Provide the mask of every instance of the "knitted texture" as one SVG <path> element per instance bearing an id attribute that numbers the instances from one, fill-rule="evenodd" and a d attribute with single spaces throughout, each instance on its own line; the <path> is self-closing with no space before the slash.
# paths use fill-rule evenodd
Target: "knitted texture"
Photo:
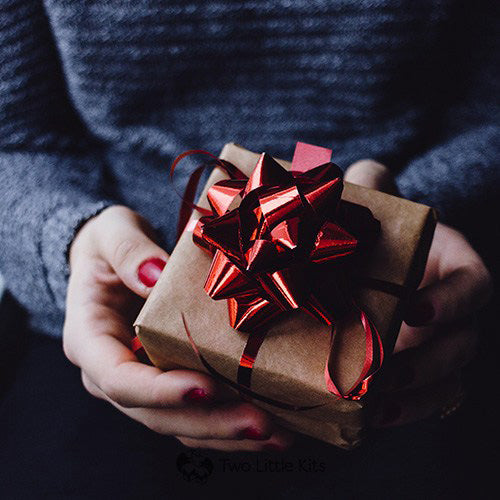
<path id="1" fill-rule="evenodd" d="M 495 195 L 500 179 L 495 163 L 498 156 L 498 76 L 493 62 L 498 55 L 495 2 L 458 2 L 450 0 L 227 0 L 211 1 L 107 0 L 2 0 L 0 8 L 0 263 L 8 288 L 30 313 L 32 327 L 52 335 L 61 335 L 67 278 L 66 252 L 76 229 L 89 217 L 111 203 L 127 204 L 149 219 L 158 230 L 168 251 L 173 247 L 179 200 L 167 181 L 166 166 L 176 154 L 193 147 L 218 152 L 226 141 L 234 141 L 252 149 L 290 158 L 297 139 L 333 148 L 335 161 L 343 168 L 359 158 L 372 157 L 387 164 L 395 173 L 403 195 L 437 206 L 445 220 L 461 225 Z M 182 184 L 187 174 L 182 170 L 177 180 Z"/>

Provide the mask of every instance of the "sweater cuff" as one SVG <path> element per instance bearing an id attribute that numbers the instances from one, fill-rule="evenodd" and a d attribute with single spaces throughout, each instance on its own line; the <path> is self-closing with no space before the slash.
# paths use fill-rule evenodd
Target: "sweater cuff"
<path id="1" fill-rule="evenodd" d="M 42 228 L 40 248 L 43 269 L 50 294 L 59 309 L 65 310 L 66 296 L 69 274 L 68 249 L 77 231 L 86 221 L 114 203 L 107 201 L 93 202 L 89 201 L 78 205 L 66 206 L 60 206 L 46 219 Z"/>
<path id="2" fill-rule="evenodd" d="M 396 180 L 399 190 L 403 196 L 418 202 L 425 203 L 437 209 L 443 222 L 454 225 L 463 230 L 464 219 L 472 219 L 474 214 L 483 213 L 485 204 L 493 203 L 496 198 L 500 179 L 499 170 L 495 167 L 500 149 L 498 126 L 485 125 L 465 132 L 433 148 L 423 155 L 412 160 L 398 176 Z"/>

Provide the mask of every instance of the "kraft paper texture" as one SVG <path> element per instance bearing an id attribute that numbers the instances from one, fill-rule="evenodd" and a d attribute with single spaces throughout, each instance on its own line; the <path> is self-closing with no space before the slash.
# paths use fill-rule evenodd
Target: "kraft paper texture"
<path id="1" fill-rule="evenodd" d="M 181 317 L 183 313 L 193 339 L 208 362 L 225 376 L 235 380 L 239 360 L 247 337 L 229 326 L 226 300 L 212 300 L 203 289 L 212 259 L 210 255 L 194 244 L 191 233 L 184 232 L 135 323 L 136 331 L 149 357 L 155 365 L 165 370 L 182 367 L 205 371 L 189 342 Z M 253 402 L 275 415 L 277 421 L 286 427 L 347 449 L 359 443 L 369 407 L 375 397 L 369 394 L 358 402 L 339 399 L 326 390 L 324 375 L 325 363 L 330 347 L 330 329 L 304 312 L 291 314 L 272 326 L 258 354 L 252 376 L 252 390 L 277 400 L 298 405 L 321 405 L 316 408 L 304 411 L 286 411 L 258 401 Z M 410 291 L 416 289 L 422 277 L 436 222 L 435 211 L 427 206 L 345 182 L 342 199 L 368 207 L 381 224 L 380 234 L 368 260 L 363 264 L 362 275 L 404 286 Z M 400 327 L 406 301 L 389 293 L 361 287 L 357 292 L 357 301 L 376 325 L 383 341 L 386 358 L 391 353 Z M 339 325 L 334 345 L 334 377 L 342 390 L 352 385 L 360 372 L 365 353 L 364 333 L 360 323 Z M 259 155 L 230 142 L 223 149 L 220 157 L 232 163 L 249 176 L 255 165 Z M 207 207 L 206 192 L 212 184 L 228 176 L 220 170 L 215 168 L 207 183 L 198 204 Z M 288 170 L 291 163 L 277 159 Z"/>

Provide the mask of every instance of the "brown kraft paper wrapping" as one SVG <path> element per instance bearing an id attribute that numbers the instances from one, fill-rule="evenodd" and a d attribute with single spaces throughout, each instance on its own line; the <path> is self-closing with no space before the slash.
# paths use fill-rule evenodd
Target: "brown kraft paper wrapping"
<path id="1" fill-rule="evenodd" d="M 327 391 L 324 375 L 325 363 L 330 347 L 330 328 L 300 310 L 273 324 L 257 356 L 252 375 L 252 390 L 264 396 L 295 405 L 317 407 L 301 411 L 284 410 L 256 400 L 255 404 L 274 414 L 278 422 L 289 428 L 343 448 L 350 448 L 358 444 L 372 398 L 368 395 L 358 401 L 340 399 Z M 135 322 L 136 333 L 153 363 L 165 371 L 178 366 L 205 371 L 189 342 L 182 319 L 182 312 L 197 347 L 210 364 L 223 375 L 234 381 L 247 335 L 229 327 L 227 301 L 210 299 L 203 287 L 213 258 L 192 242 L 192 233 L 184 231 L 165 268 Z M 342 199 L 368 207 L 381 225 L 380 235 L 362 271 L 363 276 L 400 285 L 410 291 L 416 289 L 422 277 L 436 221 L 435 211 L 427 206 L 345 182 Z M 361 286 L 357 291 L 357 302 L 374 322 L 382 339 L 386 357 L 392 350 L 401 324 L 405 301 L 390 293 Z M 334 348 L 334 377 L 342 389 L 352 385 L 360 373 L 365 354 L 365 336 L 358 321 L 355 325 L 338 325 Z M 249 176 L 255 165 L 259 155 L 230 142 L 223 149 L 220 157 L 232 163 Z M 206 193 L 211 184 L 228 177 L 219 169 L 214 169 L 204 189 L 199 204 L 208 208 Z M 288 170 L 291 166 L 289 162 L 276 160 Z"/>

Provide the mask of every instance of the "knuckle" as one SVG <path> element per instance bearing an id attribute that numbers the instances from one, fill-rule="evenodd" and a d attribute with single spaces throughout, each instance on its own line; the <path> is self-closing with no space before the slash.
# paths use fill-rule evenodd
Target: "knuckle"
<path id="1" fill-rule="evenodd" d="M 169 385 L 168 371 L 158 375 L 151 384 L 151 385 L 148 391 L 148 399 L 152 401 L 156 404 L 163 407 L 167 407 L 172 405 L 172 399 L 173 399 Z"/>
<path id="2" fill-rule="evenodd" d="M 100 395 L 96 387 L 85 374 L 86 373 L 82 372 L 81 375 L 82 384 L 86 391 L 90 394 L 95 397 L 100 398 Z"/>
<path id="3" fill-rule="evenodd" d="M 372 159 L 364 159 L 352 164 L 346 171 L 344 178 L 348 181 L 357 184 L 390 192 L 396 192 L 397 189 L 394 183 L 393 177 L 389 169 L 384 165 Z"/>
<path id="4" fill-rule="evenodd" d="M 82 370 L 81 375 L 81 379 L 83 387 L 88 391 L 86 392 L 92 393 L 92 390 L 90 382 L 88 378 L 84 373 Z"/>
<path id="5" fill-rule="evenodd" d="M 72 343 L 67 340 L 66 336 L 63 335 L 63 351 L 66 357 L 71 363 L 75 365 L 77 364 L 76 359 L 75 349 L 73 347 Z"/>
<path id="6" fill-rule="evenodd" d="M 357 161 L 349 166 L 347 170 L 349 171 L 353 171 L 357 169 L 363 169 L 370 166 L 372 163 L 376 163 L 372 159 L 368 158 L 364 158 Z"/>
<path id="7" fill-rule="evenodd" d="M 138 400 L 133 388 L 132 384 L 126 383 L 120 375 L 121 374 L 115 372 L 104 377 L 102 384 L 99 384 L 100 388 L 106 395 L 111 400 L 122 408 L 136 408 L 141 406 L 140 401 Z"/>
<path id="8" fill-rule="evenodd" d="M 113 401 L 123 408 L 134 408 L 138 406 L 138 405 L 131 402 L 131 400 L 121 393 L 116 393 L 114 396 Z"/>
<path id="9" fill-rule="evenodd" d="M 352 164 L 346 171 L 352 174 L 360 172 L 364 173 L 368 173 L 372 175 L 390 175 L 388 168 L 382 164 L 372 159 L 362 159 Z"/>
<path id="10" fill-rule="evenodd" d="M 134 254 L 136 254 L 139 248 L 139 242 L 130 238 L 127 238 L 120 241 L 116 246 L 113 253 L 113 261 L 116 266 L 120 267 L 131 260 Z"/>
<path id="11" fill-rule="evenodd" d="M 126 407 L 126 402 L 124 399 L 122 392 L 118 386 L 114 378 L 110 376 L 106 376 L 99 385 L 102 391 L 113 401 L 119 405 Z"/>

